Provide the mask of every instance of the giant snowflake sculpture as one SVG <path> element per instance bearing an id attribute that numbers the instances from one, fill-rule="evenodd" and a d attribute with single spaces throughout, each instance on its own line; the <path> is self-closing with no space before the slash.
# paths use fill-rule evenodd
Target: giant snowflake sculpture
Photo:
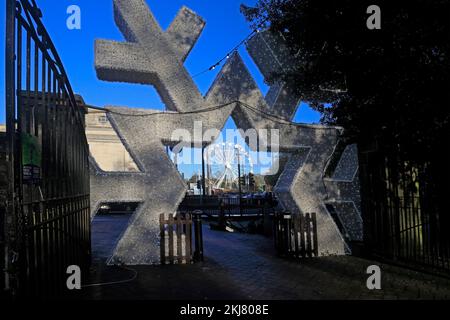
<path id="1" fill-rule="evenodd" d="M 199 146 L 211 144 L 218 136 L 202 137 L 210 129 L 221 130 L 231 115 L 240 129 L 279 129 L 280 142 L 273 146 L 271 139 L 259 139 L 268 146 L 290 154 L 290 159 L 282 174 L 275 190 L 283 206 L 294 213 L 305 212 L 317 212 L 319 254 L 345 254 L 346 246 L 342 235 L 324 204 L 330 202 L 339 204 L 341 186 L 332 179 L 327 181 L 333 194 L 330 199 L 323 176 L 326 166 L 334 151 L 341 128 L 313 125 L 295 125 L 269 120 L 264 113 L 270 113 L 288 120 L 294 116 L 300 100 L 289 87 L 279 84 L 272 87 L 267 96 L 263 96 L 238 53 L 230 57 L 213 84 L 207 95 L 203 97 L 183 64 L 190 51 L 195 44 L 205 25 L 204 20 L 187 8 L 182 8 L 166 32 L 162 30 L 144 0 L 114 0 L 115 21 L 127 42 L 97 40 L 95 47 L 95 65 L 98 77 L 103 80 L 154 85 L 171 113 L 167 113 L 138 109 L 111 107 L 110 121 L 139 167 L 141 173 L 104 173 L 92 160 L 91 203 L 93 215 L 101 203 L 108 202 L 141 202 L 127 229 L 119 241 L 110 263 L 147 264 L 159 263 L 159 213 L 174 213 L 186 193 L 186 185 L 165 152 L 165 146 L 182 142 Z M 249 52 L 266 77 L 272 70 L 289 66 L 289 54 L 279 38 L 265 32 L 253 38 L 248 45 Z M 182 129 L 195 139 L 184 142 L 185 137 L 173 137 L 173 131 Z M 185 112 L 197 111 L 219 105 L 227 105 L 213 111 L 193 114 Z M 345 187 L 358 188 L 353 182 L 344 181 Z M 252 106 L 263 113 L 244 107 L 241 103 Z M 200 134 L 195 123 L 202 123 Z"/>

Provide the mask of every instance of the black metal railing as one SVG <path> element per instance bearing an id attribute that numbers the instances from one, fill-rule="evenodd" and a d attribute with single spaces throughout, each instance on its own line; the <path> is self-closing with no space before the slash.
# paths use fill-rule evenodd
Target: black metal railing
<path id="1" fill-rule="evenodd" d="M 450 219 L 446 207 L 442 205 L 443 200 L 439 194 L 444 186 L 435 186 L 436 172 L 432 173 L 430 169 L 434 161 L 430 160 L 417 161 L 413 162 L 404 160 L 393 152 L 388 154 L 375 151 L 373 152 L 363 152 L 360 156 L 362 188 L 365 243 L 368 250 L 371 254 L 400 263 L 429 269 L 450 271 Z M 442 172 L 437 174 L 445 175 L 447 170 L 446 166 L 441 166 Z"/>
<path id="2" fill-rule="evenodd" d="M 277 204 L 276 200 L 272 198 L 232 198 L 212 196 L 186 196 L 178 208 L 178 211 L 182 213 L 191 213 L 196 210 L 202 210 L 204 217 L 217 217 L 221 215 L 225 215 L 231 217 L 236 217 L 240 216 L 245 217 L 261 217 L 267 214 L 273 214 L 275 208 Z"/>
<path id="3" fill-rule="evenodd" d="M 85 272 L 90 264 L 90 224 L 88 147 L 84 127 L 84 109 L 77 102 L 60 58 L 41 20 L 42 15 L 35 2 L 27 0 L 7 0 L 6 61 L 6 98 L 7 132 L 10 171 L 7 212 L 10 217 L 9 256 L 7 260 L 10 289 L 27 296 L 60 296 L 66 292 L 66 269 L 72 265 L 79 265 Z"/>

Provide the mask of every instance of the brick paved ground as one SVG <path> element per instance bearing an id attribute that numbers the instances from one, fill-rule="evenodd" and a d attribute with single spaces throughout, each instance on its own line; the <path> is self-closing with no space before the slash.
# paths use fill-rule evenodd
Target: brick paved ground
<path id="1" fill-rule="evenodd" d="M 329 257 L 307 260 L 300 262 L 287 261 L 276 257 L 273 250 L 272 240 L 256 235 L 236 234 L 216 232 L 204 227 L 205 263 L 185 266 L 148 266 L 132 267 L 138 273 L 136 279 L 127 283 L 101 287 L 84 288 L 82 298 L 91 299 L 219 299 L 223 300 L 240 299 L 272 299 L 276 300 L 305 299 L 450 299 L 450 280 L 387 265 L 380 265 L 382 269 L 382 291 L 369 291 L 365 285 L 367 276 L 365 272 L 367 266 L 378 263 L 354 257 Z M 97 218 L 93 223 L 94 266 L 90 281 L 94 283 L 132 278 L 135 271 L 105 266 L 104 262 L 114 244 L 113 238 L 117 238 L 127 223 L 127 218 L 117 216 L 110 218 Z"/>

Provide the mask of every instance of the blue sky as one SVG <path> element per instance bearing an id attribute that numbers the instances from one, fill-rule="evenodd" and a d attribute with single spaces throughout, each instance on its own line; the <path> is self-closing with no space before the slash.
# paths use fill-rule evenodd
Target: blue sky
<path id="1" fill-rule="evenodd" d="M 99 106 L 116 105 L 157 109 L 162 110 L 164 106 L 156 92 L 152 87 L 132 84 L 111 83 L 98 80 L 95 73 L 94 64 L 94 39 L 124 40 L 114 23 L 112 0 L 36 0 L 43 13 L 43 21 L 56 47 L 63 62 L 73 88 L 75 92 L 82 95 L 88 104 Z M 146 0 L 163 29 L 167 28 L 182 5 L 186 5 L 205 19 L 207 24 L 197 44 L 192 51 L 185 64 L 188 71 L 193 75 L 198 73 L 213 64 L 250 33 L 251 29 L 239 10 L 240 4 L 253 5 L 257 0 L 228 0 L 224 1 L 212 0 L 172 0 L 168 1 L 154 0 Z M 2 46 L 0 53 L 0 123 L 4 123 L 5 115 L 4 86 L 5 0 L 0 0 L 0 24 L 1 28 L 0 39 Z M 66 27 L 67 9 L 70 5 L 78 5 L 81 9 L 82 21 L 81 30 L 70 30 Z M 264 93 L 268 90 L 260 73 L 243 46 L 240 53 L 253 76 Z M 296 122 L 310 123 L 319 122 L 320 116 L 304 104 L 295 118 Z M 194 78 L 200 90 L 205 94 L 212 83 L 220 68 Z M 235 124 L 230 119 L 225 128 L 233 128 Z"/>

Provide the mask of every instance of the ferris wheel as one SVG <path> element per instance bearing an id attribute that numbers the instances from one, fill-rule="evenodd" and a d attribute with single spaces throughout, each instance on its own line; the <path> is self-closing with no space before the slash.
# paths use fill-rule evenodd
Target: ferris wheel
<path id="1" fill-rule="evenodd" d="M 208 180 L 211 187 L 217 189 L 226 189 L 230 190 L 238 187 L 239 183 L 239 170 L 242 178 L 251 173 L 253 173 L 253 162 L 250 155 L 242 146 L 229 143 L 220 143 L 218 144 L 213 144 L 206 149 L 205 156 L 205 161 L 208 165 L 208 174 L 209 178 Z"/>

